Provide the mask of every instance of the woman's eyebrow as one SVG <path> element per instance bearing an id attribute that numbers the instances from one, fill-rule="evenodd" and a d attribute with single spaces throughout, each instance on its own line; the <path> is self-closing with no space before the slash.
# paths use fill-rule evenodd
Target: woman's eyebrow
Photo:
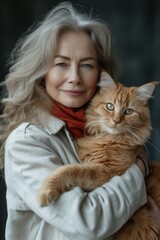
<path id="1" fill-rule="evenodd" d="M 84 57 L 86 58 L 82 58 L 81 61 L 86 61 L 91 60 L 96 61 L 96 58 L 92 57 Z"/>
<path id="2" fill-rule="evenodd" d="M 66 56 L 60 55 L 56 55 L 55 58 L 62 58 L 68 60 L 70 60 L 70 58 Z"/>
<path id="3" fill-rule="evenodd" d="M 79 60 L 82 61 L 86 61 L 91 60 L 95 61 L 97 60 L 93 57 L 86 57 Z M 55 58 L 60 58 L 68 60 L 72 60 L 68 57 L 63 55 L 56 55 Z"/>

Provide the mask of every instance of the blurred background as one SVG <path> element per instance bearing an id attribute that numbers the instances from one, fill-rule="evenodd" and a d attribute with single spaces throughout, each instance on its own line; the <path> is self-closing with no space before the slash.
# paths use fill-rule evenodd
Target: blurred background
<path id="1" fill-rule="evenodd" d="M 114 49 L 123 66 L 123 71 L 120 77 L 119 81 L 129 86 L 134 84 L 135 86 L 155 80 L 160 82 L 160 0 L 136 0 L 132 1 L 124 0 L 78 0 L 76 1 L 69 1 L 74 4 L 83 5 L 87 12 L 93 11 L 94 15 L 106 21 L 112 31 L 114 43 Z M 0 5 L 0 27 L 1 31 L 0 38 L 0 81 L 3 81 L 5 76 L 8 71 L 7 65 L 7 61 L 14 47 L 16 42 L 23 33 L 36 21 L 53 7 L 63 1 L 49 0 L 1 0 Z M 154 97 L 151 101 L 151 113 L 153 128 L 152 136 L 148 145 L 151 159 L 160 161 L 160 86 L 157 86 L 154 95 Z M 4 235 L 5 223 L 7 214 L 6 210 L 5 193 L 6 192 L 4 178 L 3 174 L 1 174 L 0 181 L 0 240 L 5 240 Z"/>

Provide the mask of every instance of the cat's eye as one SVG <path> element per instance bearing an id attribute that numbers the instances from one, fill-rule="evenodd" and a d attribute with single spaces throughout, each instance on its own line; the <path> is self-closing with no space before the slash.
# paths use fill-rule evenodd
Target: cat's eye
<path id="1" fill-rule="evenodd" d="M 124 113 L 126 115 L 130 115 L 135 111 L 133 109 L 129 108 L 125 110 Z"/>
<path id="2" fill-rule="evenodd" d="M 113 111 L 115 108 L 114 104 L 110 103 L 108 103 L 107 102 L 106 107 L 109 111 Z"/>

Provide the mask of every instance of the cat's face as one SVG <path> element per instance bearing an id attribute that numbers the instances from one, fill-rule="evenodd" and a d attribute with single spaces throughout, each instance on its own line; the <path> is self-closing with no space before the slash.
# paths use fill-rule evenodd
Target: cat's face
<path id="1" fill-rule="evenodd" d="M 142 136 L 140 135 L 145 135 L 145 138 L 149 137 L 151 129 L 150 114 L 148 106 L 148 101 L 154 89 L 154 83 L 144 85 L 140 87 L 126 87 L 121 84 L 116 84 L 112 81 L 110 84 L 101 88 L 101 89 L 93 99 L 89 108 L 86 113 L 87 124 L 90 134 L 95 135 L 99 133 L 103 133 L 115 135 L 120 134 L 126 135 L 127 134 L 131 134 L 138 138 Z"/>
<path id="2" fill-rule="evenodd" d="M 116 88 L 112 89 L 105 88 L 100 91 L 94 99 L 92 103 L 94 114 L 93 114 L 95 122 L 97 119 L 99 126 L 99 132 L 105 132 L 111 134 L 117 134 L 124 133 L 131 130 L 136 132 L 136 129 L 141 127 L 147 124 L 150 125 L 150 116 L 148 108 L 147 103 L 139 99 L 137 95 L 133 92 L 134 88 L 127 88 L 119 84 L 118 84 Z"/>

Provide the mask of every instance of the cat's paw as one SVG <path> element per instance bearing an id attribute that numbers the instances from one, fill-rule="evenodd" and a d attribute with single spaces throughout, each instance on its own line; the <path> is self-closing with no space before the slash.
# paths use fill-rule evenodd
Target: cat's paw
<path id="1" fill-rule="evenodd" d="M 39 204 L 43 207 L 48 205 L 52 202 L 58 197 L 52 192 L 54 191 L 49 190 L 45 189 L 47 190 L 42 189 L 44 190 L 40 190 L 38 194 L 38 200 Z"/>
<path id="2" fill-rule="evenodd" d="M 38 193 L 38 202 L 39 202 L 41 206 L 45 206 L 49 205 L 49 204 L 57 199 L 60 195 L 62 193 L 68 190 L 69 186 L 69 185 L 66 184 L 65 177 L 65 172 L 66 168 L 64 165 L 64 167 L 62 166 L 54 172 L 54 174 L 49 177 L 43 182 L 41 187 Z"/>
<path id="3" fill-rule="evenodd" d="M 57 199 L 61 193 L 62 192 L 60 188 L 58 188 L 58 183 L 54 182 L 52 178 L 52 181 L 48 181 L 44 182 L 40 189 L 38 193 L 38 201 L 42 207 L 45 206 L 49 205 L 49 204 Z"/>

